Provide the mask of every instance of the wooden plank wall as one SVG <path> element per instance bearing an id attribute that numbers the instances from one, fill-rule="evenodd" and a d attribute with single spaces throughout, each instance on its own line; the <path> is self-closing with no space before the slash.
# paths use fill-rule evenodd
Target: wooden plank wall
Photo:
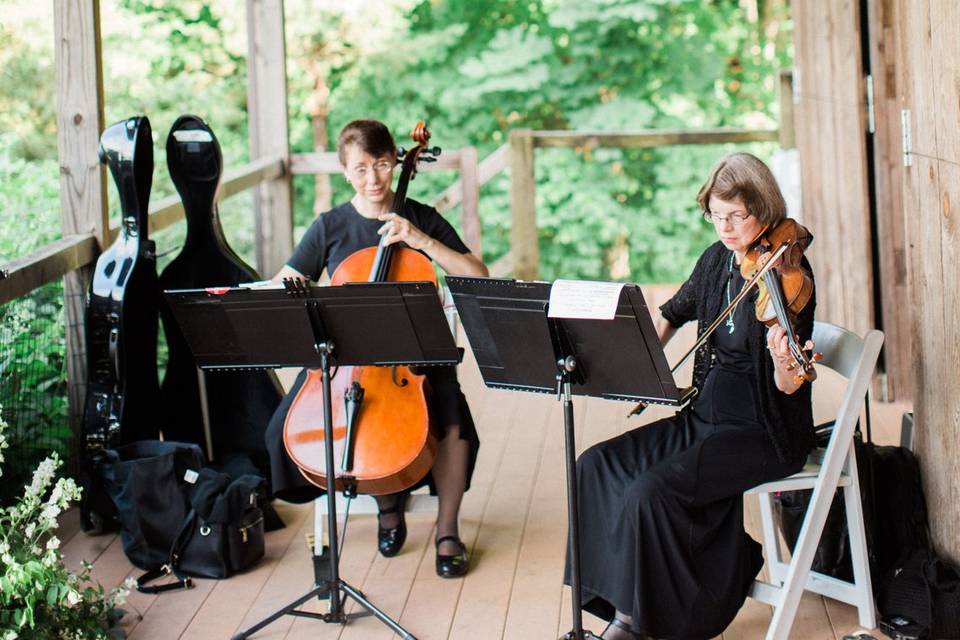
<path id="1" fill-rule="evenodd" d="M 960 456 L 960 395 L 955 390 L 953 375 L 960 360 L 960 292 L 956 282 L 960 269 L 960 237 L 956 210 L 960 205 L 960 38 L 960 7 L 955 0 L 895 0 L 895 24 L 899 25 L 898 81 L 901 86 L 901 106 L 909 111 L 911 150 L 909 166 L 902 168 L 903 205 L 907 223 L 914 354 L 913 368 L 916 423 L 915 447 L 920 459 L 935 545 L 939 551 L 960 562 L 960 539 L 956 534 L 956 524 L 960 519 L 960 469 L 955 462 Z"/>
<path id="2" fill-rule="evenodd" d="M 902 199 L 902 156 L 900 114 L 900 87 L 897 76 L 898 39 L 895 0 L 867 0 L 871 70 L 873 80 L 875 124 L 874 143 L 874 181 L 877 213 L 876 228 L 877 257 L 880 281 L 877 290 L 885 338 L 883 360 L 887 376 L 886 399 L 899 401 L 912 399 L 913 383 L 910 314 L 907 302 L 910 296 L 908 278 L 906 224 Z"/>
<path id="3" fill-rule="evenodd" d="M 867 180 L 865 135 L 866 127 L 864 88 L 860 51 L 859 4 L 857 0 L 838 0 L 834 2 L 793 2 L 795 65 L 796 134 L 801 163 L 802 203 L 802 222 L 809 227 L 815 239 L 808 253 L 817 279 L 817 318 L 839 324 L 861 334 L 873 327 L 872 259 Z"/>

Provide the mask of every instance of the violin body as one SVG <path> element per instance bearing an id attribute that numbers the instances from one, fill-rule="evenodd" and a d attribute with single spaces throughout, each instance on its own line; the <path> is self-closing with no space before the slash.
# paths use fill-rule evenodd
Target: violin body
<path id="1" fill-rule="evenodd" d="M 758 320 L 769 326 L 780 324 L 786 331 L 790 350 L 795 360 L 794 365 L 798 370 L 798 380 L 815 381 L 817 374 L 813 366 L 818 354 L 808 357 L 798 343 L 793 326 L 799 313 L 809 302 L 813 294 L 814 287 L 812 277 L 802 265 L 803 253 L 812 240 L 812 236 L 807 229 L 792 219 L 786 218 L 772 229 L 765 230 L 744 257 L 741 263 L 741 274 L 748 282 L 763 268 L 776 250 L 785 248 L 779 259 L 779 264 L 765 273 L 757 283 L 758 293 L 755 303 L 755 313 Z"/>
<path id="2" fill-rule="evenodd" d="M 242 260 L 226 242 L 215 201 L 215 193 L 221 177 L 223 162 L 219 144 L 212 131 L 201 118 L 184 114 L 172 125 L 166 143 L 168 169 L 184 206 L 187 231 L 183 248 L 161 273 L 159 280 L 162 290 L 232 286 L 261 279 L 256 271 Z M 217 371 L 206 374 L 206 391 L 214 457 L 219 459 L 237 453 L 249 456 L 265 473 L 267 464 L 264 437 L 265 427 L 282 396 L 273 374 L 265 371 Z M 166 439 L 204 444 L 204 426 L 196 363 L 181 331 L 165 301 L 161 303 L 160 312 L 168 347 L 168 360 L 160 391 L 164 435 Z"/>
<path id="3" fill-rule="evenodd" d="M 346 393 L 356 382 L 364 391 L 362 410 L 354 427 L 353 450 L 353 467 L 348 480 L 337 477 L 336 490 L 344 490 L 349 482 L 359 494 L 381 495 L 396 493 L 413 485 L 429 471 L 436 456 L 437 442 L 429 427 L 429 412 L 425 397 L 429 386 L 424 375 L 413 373 L 409 367 L 363 367 L 341 366 L 331 380 L 331 395 L 335 460 L 341 460 L 347 443 Z M 306 478 L 319 486 L 327 488 L 324 442 L 322 380 L 320 370 L 310 370 L 288 413 L 284 429 L 284 438 L 292 458 Z M 392 259 L 387 279 L 393 281 L 437 281 L 432 262 L 417 251 L 403 247 Z M 378 247 L 369 247 L 353 253 L 338 266 L 331 279 L 332 286 L 365 280 L 374 267 Z"/>
<path id="4" fill-rule="evenodd" d="M 324 436 L 327 428 L 333 429 L 335 459 L 340 467 L 333 472 L 336 490 L 377 495 L 397 493 L 411 487 L 433 467 L 438 444 L 430 428 L 429 408 L 426 397 L 429 386 L 424 375 L 415 373 L 405 366 L 379 367 L 356 367 L 340 366 L 331 379 L 332 425 L 324 425 L 322 375 L 320 370 L 308 370 L 304 384 L 291 404 L 284 425 L 284 442 L 290 457 L 309 481 L 327 489 L 329 474 L 325 462 Z M 348 282 L 381 281 L 428 281 L 438 283 L 431 260 L 415 250 L 381 244 L 358 250 L 342 261 L 330 279 L 334 287 Z M 413 135 L 419 146 L 407 152 L 391 210 L 400 214 L 404 209 L 406 186 L 430 135 L 420 123 Z"/>

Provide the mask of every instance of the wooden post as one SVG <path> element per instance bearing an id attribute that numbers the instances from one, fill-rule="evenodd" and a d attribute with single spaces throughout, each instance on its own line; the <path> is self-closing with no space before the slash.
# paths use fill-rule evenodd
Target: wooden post
<path id="1" fill-rule="evenodd" d="M 512 221 L 511 236 L 511 252 L 513 259 L 513 274 L 516 279 L 533 280 L 538 277 L 539 255 L 535 202 L 535 175 L 533 135 L 531 129 L 510 130 L 509 139 L 510 161 L 510 196 Z"/>
<path id="2" fill-rule="evenodd" d="M 289 167 L 289 145 L 283 2 L 279 0 L 247 0 L 248 48 L 248 119 L 251 162 L 266 156 L 280 156 Z M 255 198 L 257 266 L 263 278 L 272 277 L 285 263 L 291 253 L 293 240 L 292 191 L 290 172 L 286 170 L 283 175 L 258 187 Z"/>
<path id="3" fill-rule="evenodd" d="M 475 147 L 469 146 L 460 150 L 460 180 L 462 191 L 462 222 L 465 243 L 476 256 L 482 257 L 481 232 L 481 226 L 479 214 L 479 178 L 478 155 Z"/>
<path id="4" fill-rule="evenodd" d="M 97 154 L 100 134 L 104 127 L 102 70 L 100 48 L 99 0 L 59 0 L 53 3 L 55 42 L 61 221 L 64 236 L 93 233 L 103 247 L 108 240 L 108 212 L 105 173 Z M 70 419 L 74 432 L 78 433 L 85 398 L 86 366 L 84 323 L 85 298 L 92 268 L 87 267 L 72 272 L 64 277 L 67 366 Z"/>
<path id="5" fill-rule="evenodd" d="M 780 115 L 779 134 L 779 144 L 781 149 L 791 149 L 796 147 L 796 139 L 794 119 L 793 76 L 792 71 L 782 70 L 779 75 L 779 90 L 778 94 Z"/>

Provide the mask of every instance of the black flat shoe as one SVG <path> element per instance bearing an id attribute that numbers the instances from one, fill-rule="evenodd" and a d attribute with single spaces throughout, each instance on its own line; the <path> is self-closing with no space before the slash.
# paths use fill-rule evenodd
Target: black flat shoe
<path id="1" fill-rule="evenodd" d="M 401 549 L 406 539 L 407 531 L 405 520 L 405 505 L 408 494 L 404 493 L 397 497 L 397 501 L 394 507 L 379 510 L 378 517 L 378 549 L 381 555 L 385 557 L 392 557 L 397 555 Z M 379 525 L 381 515 L 397 513 L 399 518 L 398 526 L 387 528 L 383 527 Z"/>
<path id="2" fill-rule="evenodd" d="M 435 544 L 437 549 L 436 562 L 436 572 L 438 576 L 445 578 L 455 578 L 460 577 L 466 574 L 469 568 L 469 563 L 466 553 L 466 548 L 458 536 L 449 535 L 436 539 Z M 450 541 L 456 544 L 459 548 L 459 553 L 452 555 L 443 555 L 439 553 L 440 545 L 446 541 Z"/>
<path id="3" fill-rule="evenodd" d="M 601 638 L 607 638 L 607 632 L 612 628 L 619 630 L 618 637 L 622 637 L 624 636 L 633 640 L 649 640 L 647 636 L 634 632 L 630 626 L 630 625 L 615 617 L 610 620 L 609 624 L 601 635 Z"/>

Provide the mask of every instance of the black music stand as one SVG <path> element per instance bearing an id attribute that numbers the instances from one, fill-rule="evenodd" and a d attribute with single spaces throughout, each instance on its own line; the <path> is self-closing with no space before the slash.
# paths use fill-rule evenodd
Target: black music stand
<path id="1" fill-rule="evenodd" d="M 572 394 L 624 401 L 679 405 L 684 398 L 676 386 L 639 287 L 626 284 L 621 292 L 614 318 L 610 320 L 548 318 L 551 283 L 501 279 L 457 277 L 448 276 L 446 280 L 484 381 L 488 387 L 540 393 L 556 393 L 563 403 L 564 417 L 570 565 L 573 628 L 563 640 L 583 640 L 598 637 L 582 627 L 578 499 L 575 468 L 576 456 Z"/>
<path id="2" fill-rule="evenodd" d="M 308 287 L 298 280 L 288 280 L 283 288 L 216 288 L 165 292 L 168 302 L 201 369 L 239 369 L 295 366 L 321 368 L 324 398 L 324 424 L 331 425 L 330 366 L 457 365 L 463 357 L 450 332 L 435 286 L 431 283 L 353 283 L 338 287 Z M 335 495 L 327 490 L 329 542 L 327 553 L 329 578 L 321 580 L 316 567 L 320 566 L 314 543 L 315 582 L 312 589 L 254 625 L 234 635 L 231 640 L 242 640 L 284 615 L 296 615 L 341 624 L 351 618 L 372 614 L 405 640 L 416 638 L 370 602 L 363 594 L 340 578 Z M 322 614 L 296 609 L 313 597 L 330 597 L 329 613 Z M 335 469 L 332 428 L 325 430 L 325 469 Z M 367 611 L 345 614 L 344 607 L 348 596 Z"/>

